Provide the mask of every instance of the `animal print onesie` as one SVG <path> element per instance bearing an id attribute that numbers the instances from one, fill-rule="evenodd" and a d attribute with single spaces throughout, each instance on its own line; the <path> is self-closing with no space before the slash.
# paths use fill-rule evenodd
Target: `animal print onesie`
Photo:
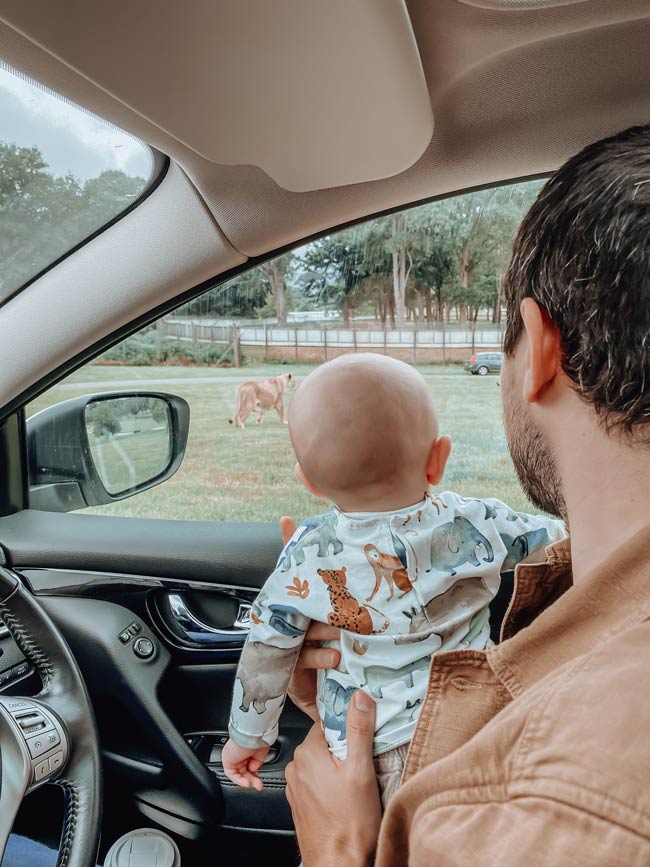
<path id="1" fill-rule="evenodd" d="M 563 523 L 548 518 L 515 513 L 497 499 L 473 500 L 447 491 L 391 513 L 344 513 L 335 508 L 303 522 L 284 549 L 275 568 L 260 593 L 251 611 L 252 627 L 237 670 L 229 730 L 231 738 L 242 747 L 255 748 L 273 744 L 291 676 L 310 620 L 317 620 L 341 629 L 339 668 L 319 673 L 317 702 L 326 739 L 334 755 L 346 758 L 346 708 L 355 689 L 364 688 L 377 703 L 374 754 L 378 756 L 410 742 L 427 685 L 430 660 L 433 653 L 460 648 L 484 649 L 490 642 L 489 605 L 499 589 L 501 572 L 513 569 L 518 562 L 545 560 L 545 547 L 567 535 Z"/>

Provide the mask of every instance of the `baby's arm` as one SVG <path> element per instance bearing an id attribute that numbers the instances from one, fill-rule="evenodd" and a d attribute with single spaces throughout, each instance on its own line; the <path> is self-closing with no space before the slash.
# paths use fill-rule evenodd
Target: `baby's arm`
<path id="1" fill-rule="evenodd" d="M 237 785 L 262 789 L 262 783 L 257 773 L 278 733 L 278 724 L 291 678 L 310 620 L 300 609 L 302 599 L 295 596 L 294 581 L 299 581 L 276 569 L 267 581 L 252 609 L 252 625 L 238 665 L 229 725 L 230 738 L 222 753 L 224 773 Z"/>

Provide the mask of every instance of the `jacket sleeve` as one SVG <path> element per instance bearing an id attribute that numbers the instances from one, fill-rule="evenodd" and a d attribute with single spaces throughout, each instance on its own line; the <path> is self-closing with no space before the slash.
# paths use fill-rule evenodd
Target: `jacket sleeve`
<path id="1" fill-rule="evenodd" d="M 258 596 L 251 610 L 251 628 L 237 668 L 229 725 L 229 734 L 236 743 L 245 748 L 255 749 L 272 745 L 277 738 L 279 718 L 285 701 L 289 684 L 310 620 L 304 609 L 305 586 L 301 579 L 276 567 Z"/>
<path id="2" fill-rule="evenodd" d="M 422 804 L 411 823 L 405 810 L 389 811 L 383 824 L 376 866 L 381 867 L 408 862 L 411 867 L 472 867 L 479 865 L 498 865 L 502 867 L 546 867 L 550 865 L 570 865 L 576 867 L 628 867 L 650 863 L 650 841 L 634 829 L 577 806 L 581 794 L 576 792 L 576 803 L 544 796 L 529 790 L 507 800 L 482 802 L 470 797 L 466 803 L 440 802 L 428 809 Z"/>

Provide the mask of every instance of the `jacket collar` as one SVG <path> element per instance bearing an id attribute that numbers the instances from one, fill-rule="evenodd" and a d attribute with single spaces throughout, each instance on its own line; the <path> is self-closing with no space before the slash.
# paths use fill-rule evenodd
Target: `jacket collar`
<path id="1" fill-rule="evenodd" d="M 570 540 L 566 539 L 547 548 L 548 562 L 536 565 L 520 565 L 516 571 L 514 595 L 502 627 L 502 643 L 488 650 L 487 657 L 490 666 L 515 697 L 561 665 L 583 654 L 650 616 L 650 524 L 614 550 L 608 558 L 577 585 L 573 585 L 571 577 Z"/>

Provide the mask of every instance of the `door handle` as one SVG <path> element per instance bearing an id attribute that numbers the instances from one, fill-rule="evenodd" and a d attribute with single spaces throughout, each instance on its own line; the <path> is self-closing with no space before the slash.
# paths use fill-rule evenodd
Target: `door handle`
<path id="1" fill-rule="evenodd" d="M 179 636 L 186 642 L 206 648 L 226 649 L 243 646 L 251 625 L 251 604 L 239 600 L 239 607 L 233 626 L 222 628 L 215 627 L 205 623 L 195 615 L 188 606 L 182 594 L 178 593 L 170 593 L 167 598 L 169 611 Z"/>

